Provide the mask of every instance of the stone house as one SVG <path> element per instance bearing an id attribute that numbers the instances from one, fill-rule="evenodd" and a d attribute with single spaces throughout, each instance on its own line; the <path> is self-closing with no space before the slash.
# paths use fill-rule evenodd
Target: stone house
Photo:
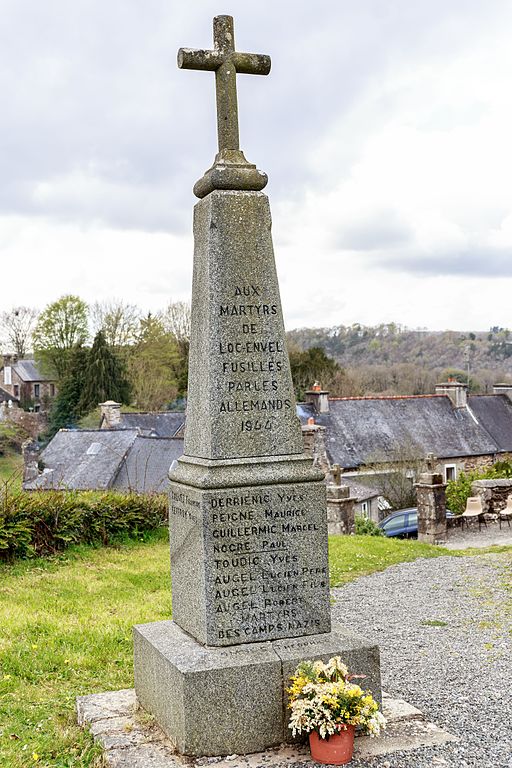
<path id="1" fill-rule="evenodd" d="M 57 394 L 56 382 L 40 373 L 34 359 L 19 360 L 16 355 L 3 355 L 3 365 L 0 368 L 0 387 L 6 392 L 10 394 L 12 399 L 20 403 L 21 407 L 33 409 L 33 412 L 46 411 L 48 406 Z"/>
<path id="2" fill-rule="evenodd" d="M 164 437 L 183 437 L 185 421 L 185 411 L 139 412 L 121 412 L 121 404 L 110 400 L 100 404 L 101 412 L 100 429 L 137 429 L 140 435 Z"/>
<path id="3" fill-rule="evenodd" d="M 488 466 L 512 456 L 512 385 L 496 385 L 492 395 L 468 395 L 466 385 L 454 381 L 438 385 L 435 394 L 419 396 L 332 398 L 318 384 L 307 393 L 307 402 L 297 404 L 297 414 L 302 425 L 305 449 L 328 478 L 334 464 L 342 469 L 341 483 L 349 487 L 350 497 L 354 499 L 355 513 L 377 521 L 388 513 L 382 500 L 385 484 L 382 479 L 396 471 L 397 464 L 405 465 L 407 478 L 412 489 L 429 453 L 434 455 L 432 471 L 440 473 L 445 481 L 456 478 L 460 472 Z M 101 431 L 135 431 L 141 437 L 157 437 L 174 440 L 176 458 L 182 454 L 185 412 L 123 413 L 119 404 L 109 401 L 102 404 Z"/>
<path id="4" fill-rule="evenodd" d="M 434 455 L 433 471 L 442 474 L 444 482 L 456 478 L 460 472 L 490 466 L 497 461 L 510 459 L 512 455 L 512 385 L 505 384 L 495 385 L 493 395 L 468 395 L 467 385 L 452 381 L 437 385 L 435 395 L 329 398 L 327 392 L 317 385 L 305 394 L 308 402 L 301 404 L 300 419 L 314 420 L 315 426 L 325 431 L 321 439 L 324 443 L 327 461 L 331 464 L 339 464 L 343 471 L 343 482 L 349 486 L 351 481 L 373 484 L 385 473 L 390 473 L 397 464 L 406 466 L 412 484 L 416 481 L 419 467 L 429 453 Z"/>
<path id="5" fill-rule="evenodd" d="M 365 485 L 357 481 L 353 478 L 343 478 L 344 482 L 349 486 L 350 496 L 355 499 L 354 506 L 354 515 L 378 522 L 382 517 L 384 512 L 386 515 L 389 506 L 382 501 L 378 490 Z"/>
<path id="6" fill-rule="evenodd" d="M 60 430 L 41 453 L 36 452 L 32 443 L 25 455 L 24 490 L 64 490 L 68 489 L 85 490 L 104 490 L 111 489 L 144 493 L 166 493 L 168 484 L 168 472 L 171 464 L 183 454 L 183 441 L 179 439 L 143 436 L 136 430 L 105 430 Z"/>

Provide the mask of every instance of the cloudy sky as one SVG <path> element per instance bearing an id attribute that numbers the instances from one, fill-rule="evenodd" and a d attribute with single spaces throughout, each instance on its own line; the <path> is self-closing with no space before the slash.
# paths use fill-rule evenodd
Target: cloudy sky
<path id="1" fill-rule="evenodd" d="M 177 70 L 177 47 L 212 47 L 212 16 L 223 12 L 234 16 L 237 49 L 271 54 L 273 70 L 268 77 L 238 76 L 241 146 L 249 160 L 268 173 L 275 250 L 287 327 L 396 321 L 411 327 L 485 330 L 492 325 L 512 326 L 512 2 L 505 0 L 263 0 L 256 2 L 147 0 L 0 0 L 0 311 L 21 303 L 41 307 L 65 293 L 76 293 L 89 302 L 117 297 L 153 310 L 189 296 L 191 279 L 193 184 L 211 164 L 216 148 L 213 73 Z"/>

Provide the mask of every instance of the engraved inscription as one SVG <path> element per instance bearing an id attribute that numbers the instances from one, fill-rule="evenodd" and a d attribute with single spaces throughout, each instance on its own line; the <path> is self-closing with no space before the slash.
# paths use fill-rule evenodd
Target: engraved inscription
<path id="1" fill-rule="evenodd" d="M 288 388 L 280 382 L 279 374 L 286 370 L 287 360 L 283 339 L 269 338 L 273 328 L 268 319 L 277 316 L 279 311 L 277 303 L 265 299 L 265 289 L 259 285 L 234 285 L 221 300 L 218 306 L 218 314 L 221 324 L 220 338 L 217 342 L 218 362 L 223 383 L 219 407 L 219 414 L 240 414 L 236 432 L 257 432 L 274 430 L 277 423 L 274 414 L 292 409 L 293 405 Z"/>
<path id="2" fill-rule="evenodd" d="M 170 494 L 170 499 L 169 510 L 171 516 L 176 516 L 184 520 L 199 522 L 200 520 L 200 511 L 199 513 L 200 503 L 198 500 L 193 498 L 185 492 L 171 489 Z"/>
<path id="3" fill-rule="evenodd" d="M 210 642 L 223 644 L 280 638 L 329 631 L 328 567 L 325 546 L 325 511 L 319 501 L 323 488 L 311 490 L 311 486 L 295 486 L 291 491 L 285 486 L 271 486 L 259 489 L 201 492 L 204 538 L 204 558 L 207 620 Z M 180 500 L 171 498 L 171 512 L 180 516 L 194 511 L 189 494 L 181 494 L 183 506 L 180 512 Z"/>

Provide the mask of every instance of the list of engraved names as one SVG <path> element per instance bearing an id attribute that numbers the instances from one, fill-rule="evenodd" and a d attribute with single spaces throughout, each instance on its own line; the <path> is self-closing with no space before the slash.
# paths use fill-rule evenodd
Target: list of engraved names
<path id="1" fill-rule="evenodd" d="M 313 546 L 321 526 L 313 510 L 318 504 L 317 491 L 305 485 L 293 486 L 274 486 L 226 492 L 216 491 L 203 496 L 202 503 L 206 526 L 205 550 L 208 623 L 218 641 L 246 642 L 327 631 L 324 624 L 324 611 L 328 586 L 328 570 L 323 548 Z M 195 516 L 194 490 L 171 494 L 171 514 L 193 521 Z"/>

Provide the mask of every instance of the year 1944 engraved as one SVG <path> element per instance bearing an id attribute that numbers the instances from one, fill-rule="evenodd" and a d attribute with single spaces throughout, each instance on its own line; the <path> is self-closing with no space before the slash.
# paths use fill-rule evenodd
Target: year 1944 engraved
<path id="1" fill-rule="evenodd" d="M 254 420 L 246 420 L 242 421 L 241 426 L 241 431 L 246 432 L 268 430 L 273 430 L 273 422 L 271 419 L 263 420 L 256 419 Z"/>

